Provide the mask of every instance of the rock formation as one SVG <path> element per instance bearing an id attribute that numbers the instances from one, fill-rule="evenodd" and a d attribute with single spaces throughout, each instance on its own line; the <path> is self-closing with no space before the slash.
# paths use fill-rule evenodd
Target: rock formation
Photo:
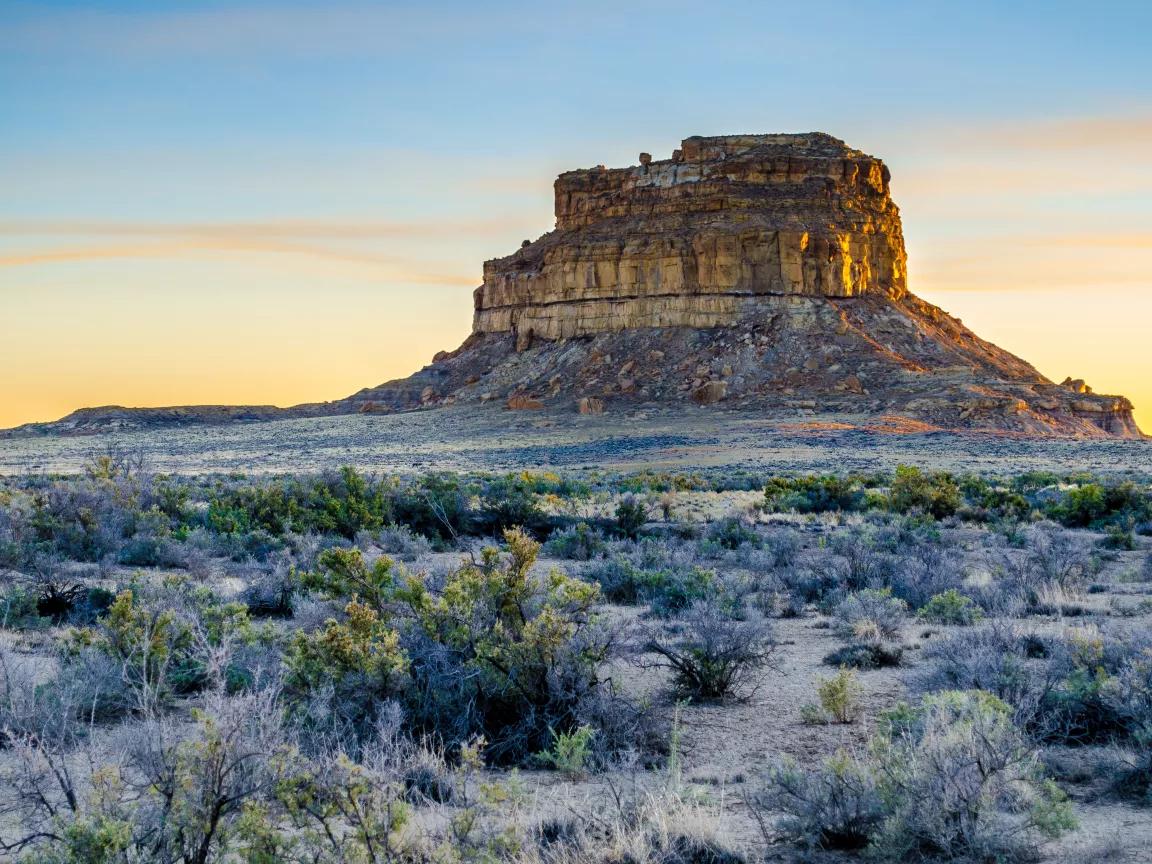
<path id="1" fill-rule="evenodd" d="M 484 263 L 484 283 L 475 291 L 473 333 L 458 351 L 438 354 L 433 364 L 412 377 L 358 393 L 341 404 L 392 411 L 462 401 L 502 400 L 508 407 L 567 406 L 586 414 L 593 398 L 601 411 L 620 404 L 688 400 L 703 405 L 731 406 L 772 413 L 896 414 L 944 428 L 976 428 L 1043 434 L 1140 437 L 1127 398 L 1096 395 L 1080 380 L 1054 384 L 1023 360 L 977 337 L 958 320 L 909 293 L 899 210 L 889 195 L 889 172 L 883 163 L 824 133 L 690 137 L 665 161 L 642 154 L 637 166 L 619 169 L 596 168 L 563 173 L 555 182 L 556 229 L 507 256 Z"/>
<path id="2" fill-rule="evenodd" d="M 898 300 L 906 293 L 905 255 L 898 211 L 888 194 L 889 173 L 882 163 L 824 134 L 688 138 L 671 159 L 623 169 L 600 168 L 563 173 L 555 183 L 556 230 L 507 257 L 484 264 L 484 283 L 475 293 L 474 333 L 513 333 L 522 349 L 535 338 L 561 339 L 642 327 L 714 327 L 731 325 L 755 310 L 757 298 L 786 296 L 843 298 L 876 295 Z"/>
<path id="3" fill-rule="evenodd" d="M 715 410 L 732 407 L 774 416 L 837 415 L 865 420 L 886 415 L 914 428 L 979 429 L 1037 434 L 1140 437 L 1127 398 L 1094 394 L 1082 380 L 1069 378 L 1058 386 L 1019 358 L 977 337 L 958 320 L 909 293 L 900 214 L 889 194 L 889 172 L 882 162 L 824 133 L 690 137 L 665 161 L 640 153 L 639 165 L 618 169 L 600 167 L 563 173 L 555 182 L 556 228 L 509 256 L 485 262 L 483 283 L 475 292 L 473 333 L 457 351 L 440 353 L 421 371 L 335 402 L 284 409 L 281 416 L 410 410 L 463 402 L 489 403 L 520 411 L 556 409 L 582 414 L 610 413 L 628 405 L 694 403 Z M 166 409 L 153 416 L 195 418 L 194 409 Z M 200 423 L 229 419 L 220 409 L 208 409 Z M 82 426 L 96 428 L 100 417 L 84 416 Z M 73 414 L 55 426 L 78 427 Z M 255 409 L 246 416 L 264 418 L 268 409 Z"/>

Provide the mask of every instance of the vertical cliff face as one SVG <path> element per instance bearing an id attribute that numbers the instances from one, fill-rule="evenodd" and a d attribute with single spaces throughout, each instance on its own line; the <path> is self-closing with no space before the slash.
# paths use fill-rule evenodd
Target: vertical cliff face
<path id="1" fill-rule="evenodd" d="M 556 229 L 510 256 L 485 263 L 483 284 L 475 293 L 474 333 L 515 333 L 521 338 L 557 339 L 645 326 L 715 327 L 732 323 L 748 309 L 747 298 L 774 296 L 851 297 L 873 294 L 899 299 L 906 292 L 906 262 L 898 210 L 888 194 L 889 173 L 883 163 L 825 134 L 757 135 L 688 138 L 669 160 L 652 161 L 644 154 L 639 165 L 622 169 L 598 168 L 564 173 L 555 182 Z"/>

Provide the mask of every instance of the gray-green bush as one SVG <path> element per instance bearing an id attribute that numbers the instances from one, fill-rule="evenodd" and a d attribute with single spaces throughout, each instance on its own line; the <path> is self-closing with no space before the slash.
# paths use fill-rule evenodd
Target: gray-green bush
<path id="1" fill-rule="evenodd" d="M 1045 777 L 1035 749 L 1014 726 L 1009 706 L 981 691 L 946 691 L 927 696 L 915 706 L 904 706 L 889 713 L 871 742 L 868 754 L 857 757 L 839 754 L 813 770 L 785 764 L 768 772 L 765 790 L 756 802 L 763 808 L 785 812 L 783 827 L 803 844 L 822 848 L 865 849 L 871 857 L 891 862 L 923 859 L 1021 861 L 1033 859 L 1043 841 L 1075 826 L 1066 797 Z"/>

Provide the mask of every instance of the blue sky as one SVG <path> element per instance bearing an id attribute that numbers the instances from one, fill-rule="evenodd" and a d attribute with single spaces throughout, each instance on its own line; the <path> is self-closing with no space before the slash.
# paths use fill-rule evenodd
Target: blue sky
<path id="1" fill-rule="evenodd" d="M 128 402 L 243 401 L 278 402 L 330 398 L 411 370 L 468 332 L 468 294 L 484 258 L 505 254 L 551 226 L 551 181 L 558 171 L 600 163 L 631 164 L 642 149 L 663 158 L 687 135 L 820 129 L 886 159 L 905 218 L 914 289 L 1028 357 L 1049 375 L 1104 375 L 1099 389 L 1122 389 L 1135 359 L 1149 378 L 1147 354 L 1128 354 L 1110 365 L 1088 350 L 1076 355 L 1066 328 L 1101 327 L 1118 308 L 1146 310 L 1152 273 L 1152 3 L 654 3 L 0 2 L 0 304 L 1 362 L 35 365 L 36 400 L 9 380 L 0 389 L 11 422 L 74 407 L 68 400 Z M 48 346 L 65 336 L 86 347 L 92 378 L 64 387 Z M 318 334 L 314 303 L 357 310 L 357 325 L 378 321 L 373 344 L 351 347 L 336 317 Z M 1042 291 L 1052 312 L 1022 333 L 1008 297 Z M 251 374 L 196 365 L 197 353 L 241 353 Z M 308 337 L 324 346 L 322 368 L 306 365 L 295 345 Z M 1051 333 L 1063 334 L 1064 354 L 1051 349 Z"/>

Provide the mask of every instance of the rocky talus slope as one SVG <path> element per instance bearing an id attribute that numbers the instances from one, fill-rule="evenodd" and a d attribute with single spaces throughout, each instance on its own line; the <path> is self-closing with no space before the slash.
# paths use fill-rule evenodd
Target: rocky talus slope
<path id="1" fill-rule="evenodd" d="M 608 413 L 642 404 L 671 405 L 684 401 L 782 416 L 829 414 L 894 418 L 923 428 L 968 429 L 1054 435 L 1140 437 L 1127 398 L 1094 394 L 1082 381 L 1051 382 L 1023 360 L 979 338 L 957 319 L 909 293 L 900 214 L 889 193 L 889 172 L 882 162 L 824 133 L 690 137 L 665 161 L 642 154 L 636 167 L 570 171 L 555 180 L 555 229 L 506 257 L 485 262 L 483 284 L 475 291 L 473 332 L 458 350 L 438 353 L 431 364 L 410 377 L 370 388 L 338 401 L 285 409 L 87 409 L 33 431 L 81 432 L 146 425 L 220 422 L 349 413 L 383 413 L 474 402 L 513 408 Z"/>

